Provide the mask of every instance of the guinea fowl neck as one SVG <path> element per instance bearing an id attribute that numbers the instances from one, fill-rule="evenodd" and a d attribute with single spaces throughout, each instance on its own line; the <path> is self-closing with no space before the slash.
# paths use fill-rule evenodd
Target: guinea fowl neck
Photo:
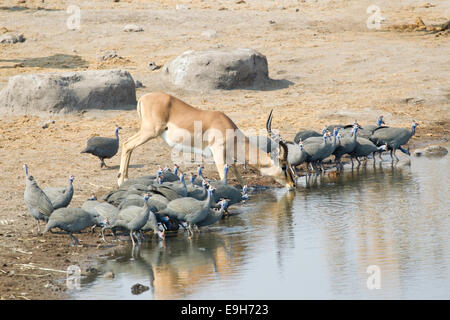
<path id="1" fill-rule="evenodd" d="M 224 176 L 222 180 L 223 183 L 226 184 L 227 184 L 227 178 L 228 170 L 228 166 L 225 166 L 224 169 Z"/>

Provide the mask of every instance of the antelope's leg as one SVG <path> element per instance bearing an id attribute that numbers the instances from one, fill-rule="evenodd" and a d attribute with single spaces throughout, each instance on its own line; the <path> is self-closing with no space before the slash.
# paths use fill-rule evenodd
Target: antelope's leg
<path id="1" fill-rule="evenodd" d="M 210 146 L 217 169 L 221 180 L 224 179 L 225 156 L 224 147 L 214 146 Z M 234 166 L 233 164 L 232 167 Z"/>
<path id="2" fill-rule="evenodd" d="M 123 144 L 122 149 L 121 163 L 120 168 L 118 180 L 119 186 L 124 180 L 124 179 L 128 177 L 128 170 L 131 154 L 133 150 L 137 147 L 158 136 L 160 132 L 157 130 L 152 130 L 144 129 L 146 130 L 141 129 L 138 133 L 134 135 Z"/>

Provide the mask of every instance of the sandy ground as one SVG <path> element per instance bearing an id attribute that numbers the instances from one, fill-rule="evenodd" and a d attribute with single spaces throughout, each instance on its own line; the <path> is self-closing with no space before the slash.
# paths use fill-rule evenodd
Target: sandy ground
<path id="1" fill-rule="evenodd" d="M 450 17 L 450 1 L 377 1 L 384 20 L 379 30 L 367 28 L 369 15 L 366 11 L 373 1 L 330 1 L 326 0 L 282 1 L 143 1 L 30 1 L 20 4 L 16 1 L 4 0 L 0 2 L 0 33 L 15 31 L 25 34 L 26 42 L 16 44 L 0 44 L 0 89 L 6 85 L 9 77 L 17 74 L 92 69 L 124 68 L 147 87 L 137 90 L 138 97 L 147 92 L 166 91 L 200 108 L 224 111 L 243 130 L 263 128 L 270 109 L 274 109 L 273 128 L 277 128 L 286 139 L 292 139 L 300 128 L 313 128 L 319 130 L 325 125 L 339 123 L 374 123 L 379 114 L 383 114 L 387 125 L 409 127 L 413 119 L 421 124 L 411 142 L 412 146 L 425 144 L 430 141 L 448 140 L 450 119 L 450 42 L 449 31 L 436 33 L 410 28 L 396 28 L 391 26 L 414 24 L 417 17 L 421 17 L 426 25 L 445 23 Z M 96 256 L 108 250 L 97 237 L 85 233 L 79 236 L 83 247 L 70 248 L 68 236 L 61 234 L 36 235 L 35 223 L 26 210 L 23 200 L 25 180 L 21 165 L 26 162 L 41 186 L 65 186 L 70 173 L 75 176 L 75 193 L 71 206 L 80 206 L 93 192 L 99 196 L 115 188 L 120 155 L 106 162 L 112 168 L 100 169 L 98 159 L 80 152 L 91 135 L 112 136 L 116 124 L 123 128 L 120 137 L 123 141 L 135 133 L 139 125 L 135 111 L 90 112 L 73 115 L 2 115 L 0 121 L 0 299 L 52 299 L 65 298 L 62 272 L 70 265 L 76 263 L 85 271 Z M 267 56 L 271 78 L 289 80 L 292 84 L 287 88 L 268 91 L 241 90 L 206 92 L 190 92 L 172 88 L 161 81 L 159 71 L 151 71 L 146 65 L 151 61 L 161 65 L 185 51 L 219 47 L 251 47 Z M 167 147 L 161 139 L 157 139 L 135 150 L 131 160 L 130 177 L 154 173 L 158 166 L 173 166 Z M 78 3 L 81 10 L 81 30 L 69 30 L 66 26 L 68 5 Z M 124 58 L 101 63 L 96 57 L 111 49 Z M 123 32 L 122 28 L 128 23 L 139 24 L 145 32 L 131 33 Z M 201 32 L 213 29 L 218 33 L 214 39 L 203 36 Z M 207 176 L 217 177 L 214 166 L 206 166 Z M 44 130 L 42 124 L 49 119 L 56 121 Z M 271 179 L 257 179 L 255 183 L 272 183 Z M 183 167 L 187 172 L 195 167 L 191 165 Z M 31 263 L 41 269 L 25 267 Z M 244 177 L 252 176 L 251 172 L 245 172 Z"/>

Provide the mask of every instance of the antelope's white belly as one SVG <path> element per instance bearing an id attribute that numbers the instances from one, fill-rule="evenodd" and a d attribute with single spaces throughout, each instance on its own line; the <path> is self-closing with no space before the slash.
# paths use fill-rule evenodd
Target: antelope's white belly
<path id="1" fill-rule="evenodd" d="M 191 145 L 191 138 L 187 132 L 181 133 L 182 129 L 178 129 L 178 134 L 175 135 L 175 139 L 173 138 L 174 134 L 168 134 L 168 130 L 164 131 L 161 135 L 162 139 L 173 149 L 180 152 L 192 153 L 201 154 L 205 157 L 212 157 L 211 149 L 207 146 L 202 149 L 202 144 L 198 143 L 200 147 L 195 147 Z"/>

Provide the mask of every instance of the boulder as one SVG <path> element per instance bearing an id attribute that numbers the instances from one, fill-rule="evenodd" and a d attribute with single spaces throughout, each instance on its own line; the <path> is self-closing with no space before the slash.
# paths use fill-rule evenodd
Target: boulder
<path id="1" fill-rule="evenodd" d="M 135 82 L 128 71 L 118 69 L 97 71 L 93 70 L 73 72 L 16 75 L 10 78 L 8 84 L 0 93 L 0 108 L 4 111 L 18 113 L 34 114 L 42 112 L 61 113 L 79 112 L 88 109 L 127 109 L 134 108 L 136 104 Z"/>
<path id="2" fill-rule="evenodd" d="M 424 148 L 414 150 L 414 155 L 417 156 L 436 157 L 442 157 L 446 155 L 447 155 L 448 151 L 446 148 L 438 145 L 431 145 Z"/>
<path id="3" fill-rule="evenodd" d="M 266 57 L 260 53 L 252 49 L 238 48 L 240 49 L 228 49 L 213 49 L 201 51 L 189 51 L 185 52 L 173 60 L 164 65 L 162 74 L 170 83 L 178 87 L 182 87 L 189 90 L 228 89 L 259 89 L 265 87 L 273 82 L 268 75 L 268 65 Z"/>

